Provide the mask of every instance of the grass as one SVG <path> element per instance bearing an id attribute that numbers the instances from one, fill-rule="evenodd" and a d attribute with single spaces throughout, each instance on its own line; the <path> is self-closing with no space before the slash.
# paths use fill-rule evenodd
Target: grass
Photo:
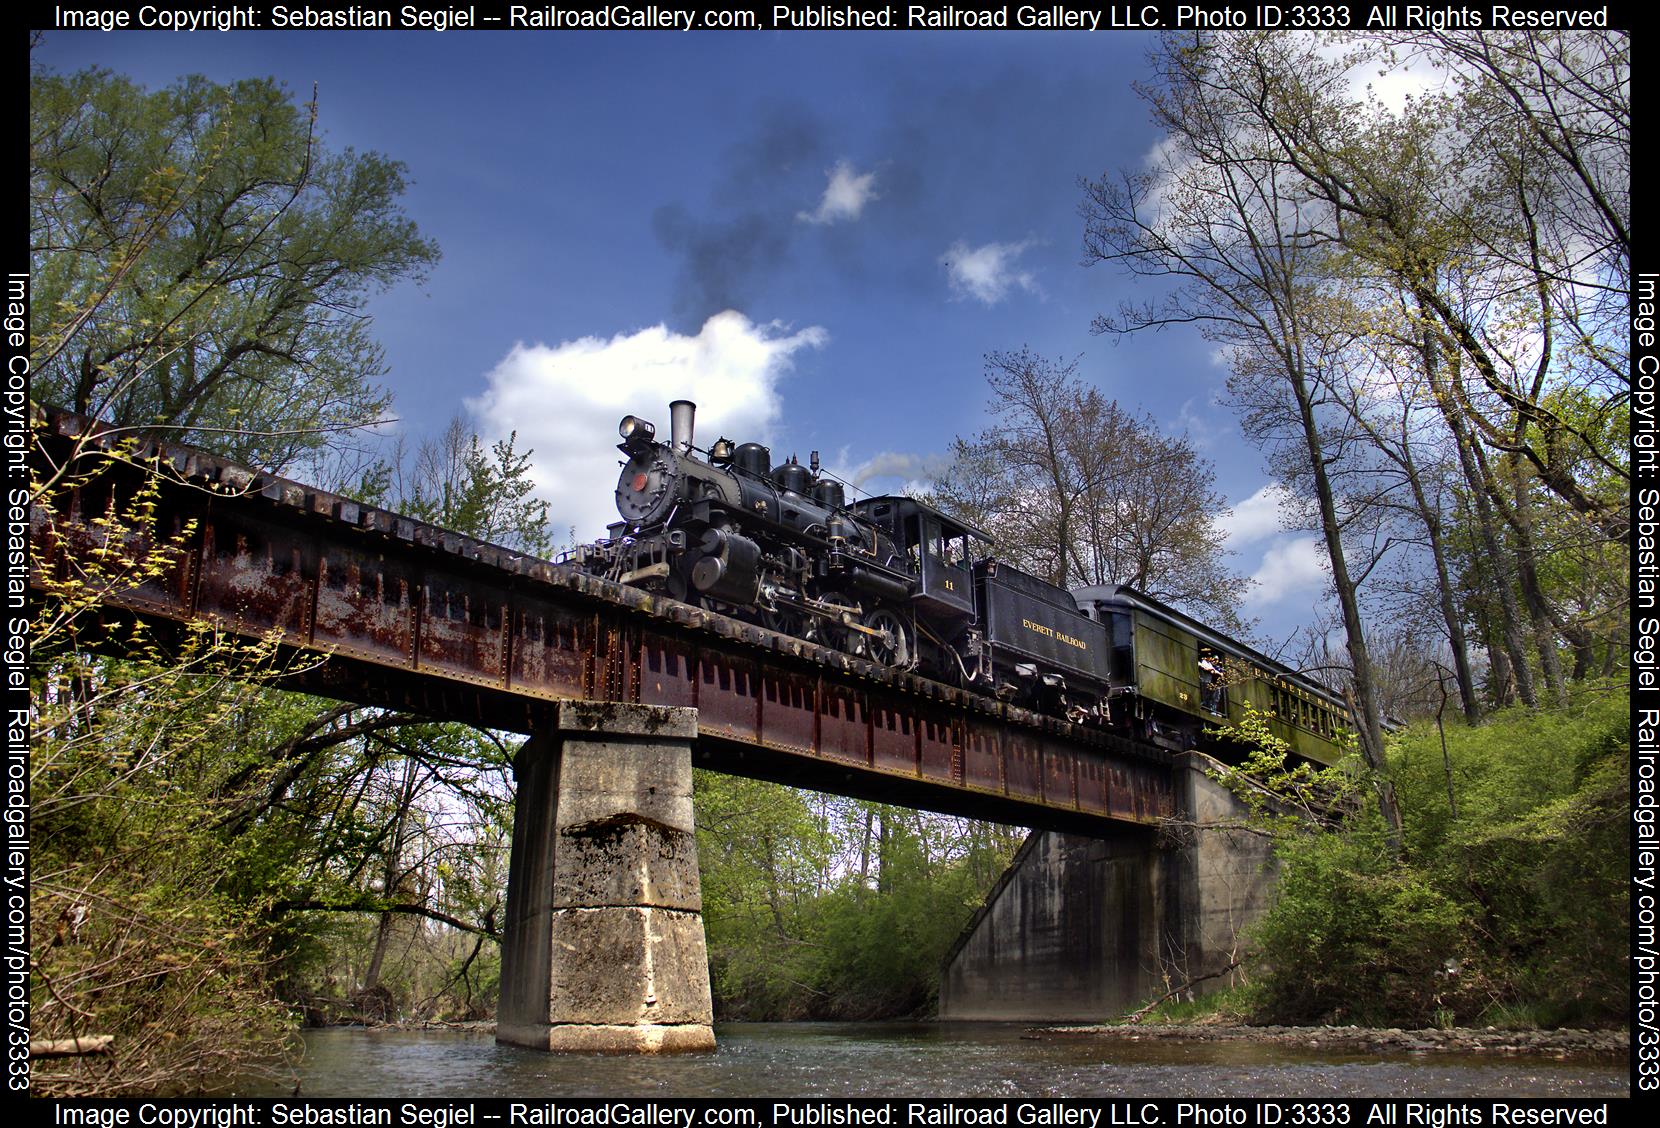
<path id="1" fill-rule="evenodd" d="M 1144 1015 L 1140 1021 L 1144 1024 L 1199 1025 L 1228 1025 L 1246 1023 L 1254 995 L 1249 985 L 1242 985 L 1188 999 L 1174 998 L 1164 1001 Z"/>

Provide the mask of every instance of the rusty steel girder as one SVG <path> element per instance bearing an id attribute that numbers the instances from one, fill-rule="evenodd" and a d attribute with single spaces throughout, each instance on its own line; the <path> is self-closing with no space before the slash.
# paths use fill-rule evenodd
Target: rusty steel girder
<path id="1" fill-rule="evenodd" d="M 181 543 L 164 574 L 106 599 L 121 613 L 169 622 L 211 621 L 248 636 L 278 635 L 288 649 L 327 655 L 284 683 L 308 692 L 530 734 L 547 721 L 551 702 L 567 699 L 692 706 L 699 710 L 698 761 L 721 771 L 1024 825 L 1086 831 L 1107 822 L 1151 824 L 1175 810 L 1169 754 L 1103 730 L 1073 725 L 420 522 L 188 448 L 153 441 L 119 451 L 113 435 L 77 415 L 50 413 L 34 455 L 52 466 L 98 453 L 110 468 L 33 506 L 33 570 L 63 570 L 101 534 L 94 523 L 150 475 L 162 483 L 153 537 Z"/>

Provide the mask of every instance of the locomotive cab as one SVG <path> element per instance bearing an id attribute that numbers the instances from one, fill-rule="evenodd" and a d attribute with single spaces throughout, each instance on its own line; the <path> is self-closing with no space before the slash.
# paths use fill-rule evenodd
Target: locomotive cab
<path id="1" fill-rule="evenodd" d="M 864 500 L 854 505 L 855 512 L 887 532 L 918 582 L 911 599 L 922 613 L 968 621 L 974 614 L 972 567 L 976 561 L 989 556 L 994 542 L 987 534 L 955 520 L 917 500 L 899 495 Z"/>

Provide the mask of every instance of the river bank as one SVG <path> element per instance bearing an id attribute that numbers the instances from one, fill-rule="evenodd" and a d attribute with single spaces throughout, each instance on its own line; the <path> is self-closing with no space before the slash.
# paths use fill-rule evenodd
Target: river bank
<path id="1" fill-rule="evenodd" d="M 1482 1028 L 1417 1029 L 1314 1026 L 1266 1026 L 1197 1023 L 1037 1027 L 1028 1037 L 1126 1042 L 1163 1041 L 1200 1043 L 1215 1042 L 1242 1042 L 1331 1051 L 1538 1055 L 1561 1059 L 1585 1056 L 1629 1056 L 1631 1035 L 1625 1030 L 1505 1030 L 1492 1027 Z"/>

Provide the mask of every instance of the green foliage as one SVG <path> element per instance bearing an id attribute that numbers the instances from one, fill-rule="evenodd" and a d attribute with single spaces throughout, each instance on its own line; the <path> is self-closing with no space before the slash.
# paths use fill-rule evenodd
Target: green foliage
<path id="1" fill-rule="evenodd" d="M 309 1020 L 479 1018 L 494 1004 L 499 958 L 492 935 L 501 925 L 511 831 L 511 807 L 506 748 L 495 735 L 462 725 L 425 722 L 403 715 L 285 696 L 304 720 L 283 746 L 261 750 L 276 762 L 273 783 L 244 803 L 226 859 L 225 879 L 244 897 L 262 899 L 272 907 L 274 973 L 283 997 L 305 1008 Z"/>
<path id="2" fill-rule="evenodd" d="M 1244 751 L 1239 765 L 1213 773 L 1238 798 L 1257 827 L 1281 840 L 1303 834 L 1350 811 L 1361 801 L 1364 776 L 1354 750 L 1352 733 L 1345 738 L 1350 747 L 1346 759 L 1324 767 L 1292 755 L 1291 745 L 1273 732 L 1274 715 L 1245 703 L 1241 722 L 1210 731 Z"/>
<path id="3" fill-rule="evenodd" d="M 174 565 L 177 544 L 155 535 L 156 489 L 147 481 L 91 523 L 93 532 L 44 572 L 31 643 L 31 919 L 33 1036 L 45 1040 L 104 1035 L 114 1039 L 111 1056 L 43 1059 L 33 1073 L 38 1091 L 62 1096 L 216 1091 L 286 1060 L 290 1017 L 273 999 L 267 982 L 269 933 L 254 904 L 233 896 L 223 886 L 223 825 L 240 798 L 231 780 L 260 776 L 246 746 L 224 741 L 219 735 L 248 721 L 261 684 L 281 673 L 273 641 L 246 643 L 201 625 L 160 638 L 139 626 L 105 622 L 99 611 L 110 596 L 168 575 Z M 120 663 L 88 653 L 85 642 L 111 638 L 130 656 Z M 36 483 L 38 497 L 50 511 L 62 487 Z M 43 540 L 63 547 L 49 526 Z"/>
<path id="4" fill-rule="evenodd" d="M 868 1019 L 926 1014 L 934 1008 L 942 959 L 1020 843 L 1019 832 L 860 801 L 818 796 L 775 785 L 699 772 L 697 778 L 698 837 L 705 920 L 717 1016 L 727 1019 Z"/>
<path id="5" fill-rule="evenodd" d="M 224 1090 L 286 1062 L 298 1007 L 320 1021 L 348 1017 L 364 998 L 381 1000 L 376 1016 L 484 1018 L 494 1007 L 500 965 L 491 934 L 499 927 L 510 831 L 507 749 L 494 734 L 388 712 L 323 702 L 273 689 L 293 666 L 278 659 L 277 639 L 248 642 L 206 624 L 150 628 L 114 609 L 135 591 L 176 584 L 194 529 L 170 516 L 160 467 L 137 467 L 122 456 L 88 450 L 33 486 L 40 588 L 31 640 L 34 1032 L 42 1039 L 108 1036 L 112 1054 L 44 1060 L 35 1075 L 42 1091 L 59 1094 L 197 1093 Z"/>
<path id="6" fill-rule="evenodd" d="M 279 692 L 275 641 L 250 645 L 208 628 L 145 629 L 111 607 L 112 598 L 179 581 L 180 556 L 197 531 L 169 516 L 159 482 L 92 451 L 54 472 L 34 485 L 37 551 L 51 549 L 33 634 L 36 1035 L 110 1034 L 114 1054 L 45 1064 L 38 1074 L 46 1091 L 74 1093 L 208 1092 L 283 1059 L 298 1007 L 319 1020 L 349 1015 L 362 999 L 382 1000 L 380 1016 L 481 1018 L 494 1005 L 509 826 L 508 752 L 494 733 Z M 383 417 L 382 354 L 363 311 L 372 293 L 422 274 L 438 257 L 401 210 L 404 167 L 374 153 L 330 152 L 316 129 L 316 113 L 271 80 L 215 83 L 195 76 L 154 92 L 101 70 L 62 76 L 35 69 L 30 82 L 31 357 L 36 396 L 135 431 L 152 431 L 276 469 L 324 450 L 344 454 L 331 437 Z M 453 528 L 536 551 L 546 546 L 545 507 L 530 497 L 528 456 L 510 440 L 490 448 L 460 439 L 439 451 L 400 497 L 387 463 L 341 469 L 360 495 L 402 504 Z"/>
<path id="7" fill-rule="evenodd" d="M 1399 740 L 1391 762 L 1415 814 L 1407 822 L 1409 849 L 1440 887 L 1459 893 L 1469 904 L 1472 928 L 1490 966 L 1487 1005 L 1535 1005 L 1559 1021 L 1611 1021 L 1628 1014 L 1624 940 L 1629 928 L 1625 857 L 1630 811 L 1629 695 L 1624 687 L 1592 683 L 1581 687 L 1566 707 L 1549 711 L 1508 710 L 1477 729 L 1448 731 L 1448 751 L 1457 816 L 1451 814 L 1439 747 L 1432 730 L 1416 726 Z"/>
<path id="8" fill-rule="evenodd" d="M 1384 1025 L 1427 1025 L 1444 996 L 1446 971 L 1461 964 L 1463 907 L 1438 891 L 1414 868 L 1396 864 L 1380 833 L 1309 836 L 1280 843 L 1281 885 L 1276 905 L 1254 936 L 1270 966 L 1260 985 L 1263 1009 L 1275 1020 L 1288 1023 L 1334 1021 Z"/>
<path id="9" fill-rule="evenodd" d="M 1250 1011 L 1258 1005 L 1259 993 L 1253 984 L 1242 984 L 1196 996 L 1183 992 L 1160 1002 L 1134 1020 L 1138 1024 L 1180 1024 L 1185 1025 L 1218 1024 L 1238 1025 L 1245 1021 Z"/>
<path id="10" fill-rule="evenodd" d="M 517 435 L 494 442 L 487 452 L 477 435 L 467 430 L 459 418 L 453 420 L 437 440 L 423 443 L 415 454 L 413 466 L 398 476 L 400 488 L 396 508 L 413 517 L 484 540 L 544 556 L 551 554 L 554 542 L 547 529 L 549 503 L 535 498 L 530 452 L 516 450 Z"/>
<path id="11" fill-rule="evenodd" d="M 315 133 L 315 107 L 297 107 L 287 91 L 269 79 L 218 84 L 196 76 L 155 92 L 98 69 L 62 76 L 35 70 L 30 90 L 30 350 L 37 397 L 134 427 L 159 425 L 237 458 L 282 465 L 340 429 L 379 419 L 388 399 L 371 381 L 383 371 L 381 348 L 371 339 L 363 309 L 367 296 L 404 278 L 419 277 L 438 255 L 398 207 L 405 185 L 403 165 L 372 153 L 328 152 Z"/>
<path id="12" fill-rule="evenodd" d="M 1481 727 L 1449 729 L 1445 759 L 1433 724 L 1414 726 L 1392 739 L 1388 769 L 1396 784 L 1405 826 L 1405 854 L 1398 858 L 1385 848 L 1381 825 L 1370 812 L 1355 816 L 1332 832 L 1282 836 L 1278 848 L 1282 875 L 1277 903 L 1253 935 L 1257 956 L 1268 965 L 1259 977 L 1260 1017 L 1272 1021 L 1339 1021 L 1397 1025 L 1506 1020 L 1548 1024 L 1621 1021 L 1629 1012 L 1623 942 L 1629 925 L 1624 863 L 1629 810 L 1628 697 L 1623 687 L 1589 685 L 1559 711 L 1503 712 Z"/>

